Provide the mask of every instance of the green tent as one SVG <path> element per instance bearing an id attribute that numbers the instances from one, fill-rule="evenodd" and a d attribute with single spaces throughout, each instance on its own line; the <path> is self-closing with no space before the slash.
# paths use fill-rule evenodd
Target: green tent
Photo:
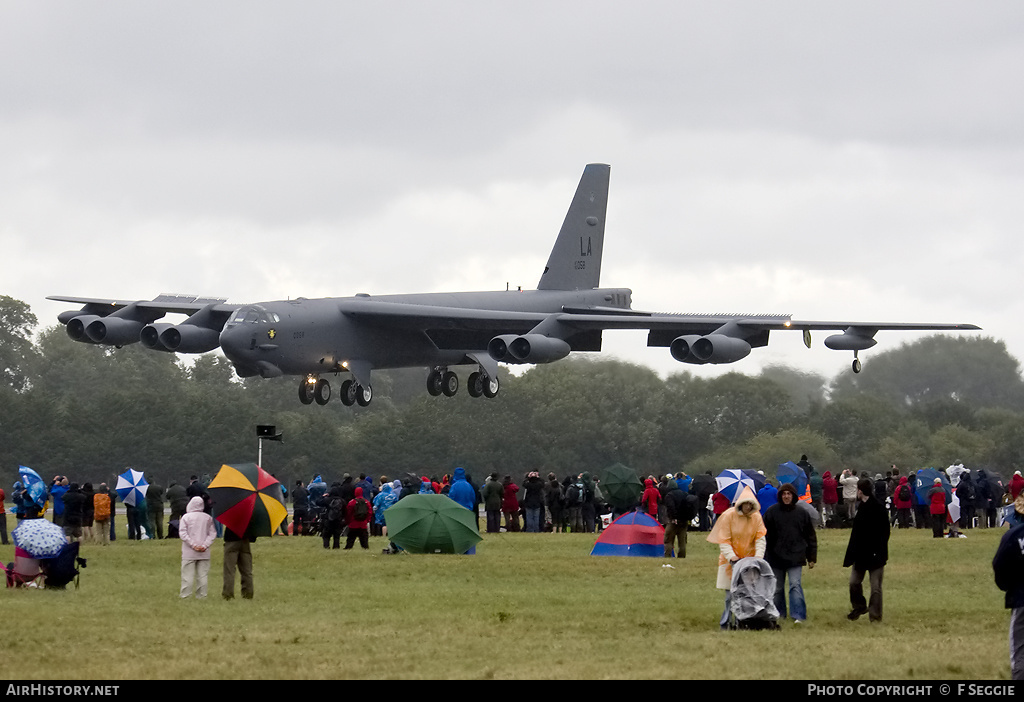
<path id="1" fill-rule="evenodd" d="M 474 514 L 445 495 L 429 494 L 415 494 L 401 499 L 386 511 L 386 521 L 389 539 L 409 553 L 466 553 L 481 539 Z"/>

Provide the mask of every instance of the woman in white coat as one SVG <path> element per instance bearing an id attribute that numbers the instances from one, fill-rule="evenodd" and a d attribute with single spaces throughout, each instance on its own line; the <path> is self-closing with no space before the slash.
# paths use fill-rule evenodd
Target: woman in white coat
<path id="1" fill-rule="evenodd" d="M 188 504 L 185 513 L 179 521 L 179 535 L 182 545 L 181 583 L 180 598 L 188 598 L 194 593 L 197 598 L 205 598 L 208 590 L 208 576 L 211 562 L 210 549 L 216 537 L 216 530 L 213 518 L 204 512 L 204 499 L 195 495 Z"/>

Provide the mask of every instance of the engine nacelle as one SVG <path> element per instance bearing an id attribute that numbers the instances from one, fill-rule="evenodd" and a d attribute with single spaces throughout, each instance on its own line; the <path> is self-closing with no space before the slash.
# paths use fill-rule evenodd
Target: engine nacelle
<path id="1" fill-rule="evenodd" d="M 142 346 L 151 350 L 168 351 L 171 350 L 164 346 L 160 339 L 161 333 L 175 325 L 168 323 L 153 323 L 144 326 L 140 332 L 140 342 Z"/>
<path id="2" fill-rule="evenodd" d="M 97 315 L 79 315 L 73 317 L 66 322 L 66 331 L 69 337 L 76 341 L 87 343 L 95 343 L 87 334 L 86 330 L 88 326 L 98 320 L 104 319 Z"/>
<path id="3" fill-rule="evenodd" d="M 509 347 L 517 337 L 516 335 L 501 335 L 492 338 L 488 345 L 488 354 L 495 360 L 510 363 L 514 363 L 518 361 L 510 354 Z"/>
<path id="4" fill-rule="evenodd" d="M 159 334 L 159 340 L 162 346 L 171 351 L 182 353 L 204 353 L 216 349 L 219 345 L 219 331 L 209 328 L 186 324 L 170 326 Z"/>
<path id="5" fill-rule="evenodd" d="M 701 337 L 697 335 L 688 335 L 675 338 L 670 345 L 670 353 L 674 359 L 681 362 L 696 363 L 702 362 L 693 357 L 691 350 L 694 343 L 698 341 Z"/>
<path id="6" fill-rule="evenodd" d="M 572 351 L 570 345 L 564 340 L 545 336 L 541 334 L 527 334 L 522 336 L 512 335 L 501 335 L 493 338 L 488 345 L 488 353 L 493 359 L 509 363 L 529 363 L 533 364 L 554 362 L 565 357 Z"/>
<path id="7" fill-rule="evenodd" d="M 850 332 L 843 333 L 830 336 L 824 340 L 824 345 L 828 348 L 834 350 L 857 351 L 865 350 L 871 348 L 878 343 L 874 338 Z"/>
<path id="8" fill-rule="evenodd" d="M 548 337 L 540 334 L 527 334 L 514 339 L 508 346 L 509 353 L 518 361 L 524 363 L 547 363 L 557 361 L 569 355 L 571 349 L 568 343 L 561 339 Z"/>
<path id="9" fill-rule="evenodd" d="M 750 344 L 745 340 L 720 334 L 712 334 L 702 337 L 691 335 L 677 337 L 670 346 L 670 351 L 674 359 L 687 363 L 700 364 L 710 363 L 715 364 L 732 363 L 749 355 L 751 348 Z"/>
<path id="10" fill-rule="evenodd" d="M 138 342 L 141 329 L 144 324 L 140 321 L 112 316 L 108 316 L 93 321 L 86 326 L 85 333 L 93 342 L 110 345 L 121 346 Z"/>

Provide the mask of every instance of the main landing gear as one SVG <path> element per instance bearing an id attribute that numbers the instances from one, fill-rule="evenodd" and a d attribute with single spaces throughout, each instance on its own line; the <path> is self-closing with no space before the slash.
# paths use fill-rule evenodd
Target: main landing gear
<path id="1" fill-rule="evenodd" d="M 862 366 L 861 362 L 857 356 L 857 351 L 854 351 L 854 359 L 852 365 L 852 371 L 856 374 L 861 372 Z"/>
<path id="2" fill-rule="evenodd" d="M 450 397 L 455 396 L 459 388 L 459 380 L 456 374 L 444 367 L 434 367 L 428 375 L 426 382 L 428 393 L 433 396 L 444 395 Z M 499 389 L 499 383 L 497 378 L 491 379 L 481 371 L 474 371 L 468 378 L 468 391 L 471 397 L 482 397 L 493 398 L 497 396 Z"/>
<path id="3" fill-rule="evenodd" d="M 314 402 L 322 406 L 327 404 L 331 398 L 331 386 L 326 379 L 309 376 L 300 382 L 298 393 L 299 399 L 302 404 L 308 405 Z M 363 386 L 348 378 L 342 384 L 340 390 L 340 398 L 343 404 L 350 406 L 357 403 L 364 407 L 369 405 L 372 399 L 372 389 L 368 386 Z"/>

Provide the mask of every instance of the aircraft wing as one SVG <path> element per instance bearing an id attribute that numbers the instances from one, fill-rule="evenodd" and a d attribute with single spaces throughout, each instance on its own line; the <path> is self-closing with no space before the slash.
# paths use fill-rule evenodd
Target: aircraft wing
<path id="1" fill-rule="evenodd" d="M 108 298 L 100 298 L 65 296 L 49 296 L 45 299 L 83 305 L 97 310 L 116 311 L 130 306 L 153 312 L 193 314 L 213 303 L 224 312 L 230 312 L 242 306 L 237 304 L 228 305 L 225 298 L 208 298 L 186 295 L 162 294 L 152 300 L 123 300 Z"/>

